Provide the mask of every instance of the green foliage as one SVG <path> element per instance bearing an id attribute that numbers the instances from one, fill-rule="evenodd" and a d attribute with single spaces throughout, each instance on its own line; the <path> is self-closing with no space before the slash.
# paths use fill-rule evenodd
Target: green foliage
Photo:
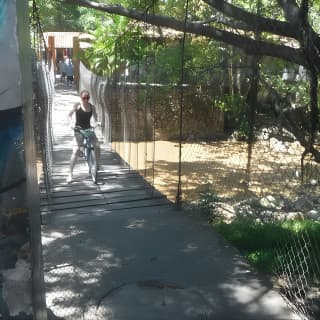
<path id="1" fill-rule="evenodd" d="M 245 98 L 239 94 L 235 94 L 233 95 L 224 95 L 220 101 L 217 105 L 225 112 L 225 117 L 227 125 L 225 129 L 227 132 L 231 132 L 237 130 L 239 135 L 239 139 L 244 140 L 248 137 L 249 133 L 249 126 L 247 110 L 248 108 Z"/>
<path id="2" fill-rule="evenodd" d="M 181 82 L 182 64 L 181 35 L 175 39 L 165 37 L 153 38 L 150 32 L 152 28 L 120 16 L 107 14 L 99 11 L 78 6 L 63 5 L 55 0 L 36 0 L 40 11 L 44 31 L 85 31 L 93 35 L 95 39 L 91 48 L 86 50 L 82 58 L 84 63 L 95 73 L 101 75 L 110 75 L 115 71 L 122 72 L 130 65 L 143 65 L 139 81 L 146 82 L 150 81 L 167 84 L 175 84 Z M 195 87 L 193 108 L 209 108 L 213 107 L 223 109 L 226 114 L 226 131 L 231 132 L 235 130 L 239 133 L 239 138 L 246 139 L 249 131 L 246 100 L 245 102 L 247 79 L 243 68 L 240 73 L 239 85 L 231 79 L 232 72 L 228 66 L 243 66 L 247 64 L 245 55 L 239 50 L 206 38 L 187 35 L 184 54 L 184 82 Z M 275 88 L 282 97 L 295 96 L 294 106 L 306 108 L 310 101 L 307 93 L 308 87 L 307 82 L 285 83 L 282 79 L 282 72 L 285 67 L 293 67 L 284 62 L 276 59 L 262 58 L 261 63 L 261 74 L 271 88 Z M 151 2 L 147 0 L 122 0 L 119 5 L 129 8 L 133 8 L 147 14 L 157 14 L 183 20 L 185 16 L 186 2 L 182 0 L 161 0 Z M 276 0 L 264 0 L 254 1 L 232 0 L 233 4 L 246 10 L 272 19 L 285 20 L 283 11 Z M 226 25 L 212 18 L 221 16 L 203 1 L 189 0 L 188 19 L 192 21 L 207 21 L 208 24 L 225 30 Z M 320 7 L 320 1 L 316 0 L 310 6 L 310 22 L 315 29 L 319 30 L 318 12 Z M 263 33 L 261 37 L 270 41 L 280 43 L 280 37 Z M 99 2 L 118 5 L 117 1 L 100 0 Z"/>
<path id="3" fill-rule="evenodd" d="M 156 76 L 158 83 L 176 83 L 180 82 L 181 74 L 181 47 L 180 47 L 173 43 L 168 45 L 159 46 L 157 51 L 155 53 L 155 70 L 157 70 Z"/>
<path id="4" fill-rule="evenodd" d="M 147 54 L 149 42 L 147 39 L 142 37 L 141 30 L 138 24 L 129 23 L 128 19 L 124 17 L 112 15 L 106 15 L 103 21 L 97 24 L 96 30 L 90 32 L 95 39 L 92 44 L 92 47 L 86 50 L 85 54 L 85 58 L 91 70 L 97 74 L 102 75 L 109 75 L 116 70 L 134 64 L 136 64 L 144 58 Z"/>
<path id="5" fill-rule="evenodd" d="M 83 31 L 83 28 L 81 16 L 81 11 L 78 7 L 67 5 L 62 5 L 58 2 L 53 0 L 36 0 L 43 31 L 45 32 L 52 31 Z"/>
<path id="6" fill-rule="evenodd" d="M 277 1 L 269 0 L 247 1 L 239 0 L 233 0 L 233 4 L 238 6 L 241 7 L 247 11 L 252 12 L 257 14 L 258 13 L 262 16 L 274 19 L 284 20 L 283 12 L 280 7 Z"/>
<path id="7" fill-rule="evenodd" d="M 309 95 L 305 94 L 308 92 L 309 82 L 305 79 L 301 79 L 298 81 L 283 81 L 283 72 L 285 71 L 298 73 L 298 66 L 291 64 L 285 62 L 279 59 L 272 59 L 272 60 L 265 58 L 260 70 L 261 74 L 261 78 L 263 78 L 270 88 L 274 88 L 281 97 L 287 97 L 291 96 L 295 98 L 294 99 L 295 107 L 305 107 L 309 102 Z"/>
<path id="8" fill-rule="evenodd" d="M 316 0 L 318 1 L 313 1 L 312 6 L 310 6 L 310 16 L 309 21 L 316 32 L 319 33 L 320 31 L 320 23 L 319 19 L 320 5 L 320 1 Z"/>
<path id="9" fill-rule="evenodd" d="M 198 204 L 199 208 L 201 211 L 207 218 L 210 223 L 213 222 L 216 217 L 215 214 L 215 205 L 218 200 L 219 202 L 219 198 L 216 192 L 212 191 L 211 188 L 207 187 L 207 188 L 199 193 L 200 199 Z"/>
<path id="10" fill-rule="evenodd" d="M 120 28 L 125 19 L 121 19 L 117 16 L 113 17 L 108 17 L 108 19 L 105 19 L 103 23 L 97 24 L 96 29 L 90 33 L 95 39 L 92 45 L 93 46 L 85 51 L 85 57 L 90 69 L 94 72 L 98 74 L 108 74 L 112 68 L 115 63 L 115 42 L 114 40 L 115 36 L 113 32 L 116 25 Z"/>
<path id="11" fill-rule="evenodd" d="M 97 29 L 103 21 L 105 21 L 107 16 L 106 13 L 101 12 L 90 8 L 87 8 L 79 7 L 79 11 L 81 16 L 79 21 L 81 24 L 83 31 L 90 33 Z"/>
<path id="12" fill-rule="evenodd" d="M 90 67 L 95 73 L 102 75 L 109 75 L 115 70 L 122 66 L 136 64 L 144 59 L 153 55 L 158 68 L 154 67 L 157 72 L 157 81 L 165 83 L 176 83 L 180 81 L 181 69 L 181 47 L 180 43 L 173 43 L 162 45 L 158 45 L 164 40 L 159 38 L 159 43 L 150 43 L 151 38 L 145 35 L 146 28 L 144 31 L 140 25 L 123 17 L 95 13 L 93 16 L 92 11 L 86 9 L 81 9 L 85 30 L 93 35 L 95 39 L 92 48 L 87 50 L 85 54 L 86 65 Z M 121 5 L 134 8 L 149 13 L 168 14 L 173 17 L 180 19 L 184 19 L 185 9 L 185 1 L 181 0 L 177 1 L 159 1 L 152 3 L 145 1 L 127 0 L 121 2 Z M 199 17 L 203 17 L 203 12 L 206 12 L 204 3 L 200 7 L 198 1 L 190 1 L 191 12 Z M 208 53 L 210 47 L 204 52 Z M 152 46 L 153 53 L 150 52 Z M 198 49 L 199 54 L 202 51 Z M 212 58 L 215 55 L 211 53 Z M 147 79 L 141 79 L 142 82 Z M 193 49 L 197 48 L 194 45 Z"/>
<path id="13" fill-rule="evenodd" d="M 229 224 L 220 221 L 213 224 L 214 229 L 218 232 L 229 242 L 234 246 L 247 258 L 249 263 L 261 271 L 270 273 L 280 266 L 285 266 L 290 259 L 296 259 L 296 272 L 299 272 L 299 260 L 301 257 L 293 257 L 292 253 L 288 257 L 288 250 L 292 247 L 293 252 L 297 249 L 292 246 L 297 244 L 302 235 L 308 235 L 315 243 L 320 243 L 320 224 L 312 221 L 288 221 L 281 223 L 260 223 L 250 219 L 241 218 Z M 310 267 L 319 260 L 319 253 L 316 244 L 308 249 Z M 285 250 L 278 250 L 281 246 Z M 319 274 L 314 276 L 320 278 Z"/>

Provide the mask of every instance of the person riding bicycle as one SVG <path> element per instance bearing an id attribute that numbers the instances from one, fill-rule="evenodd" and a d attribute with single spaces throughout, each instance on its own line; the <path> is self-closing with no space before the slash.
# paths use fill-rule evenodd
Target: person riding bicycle
<path id="1" fill-rule="evenodd" d="M 96 110 L 95 106 L 89 103 L 90 95 L 88 90 L 82 90 L 80 94 L 80 102 L 74 104 L 73 108 L 69 111 L 68 118 L 70 127 L 74 130 L 76 126 L 80 126 L 83 129 L 87 129 L 91 127 L 91 121 L 92 115 L 95 122 L 95 125 L 99 124 Z M 78 157 L 80 153 L 80 148 L 83 144 L 83 138 L 80 132 L 74 131 L 74 145 L 73 150 L 70 161 L 69 174 L 67 178 L 67 183 L 72 182 L 73 176 L 73 170 Z M 97 162 L 97 167 L 98 167 L 100 156 L 100 148 L 97 137 L 94 135 L 92 142 L 94 147 L 94 150 Z"/>

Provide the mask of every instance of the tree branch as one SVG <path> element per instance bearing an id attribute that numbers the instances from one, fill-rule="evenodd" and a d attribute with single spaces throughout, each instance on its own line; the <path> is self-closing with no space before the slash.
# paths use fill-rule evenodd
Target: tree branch
<path id="1" fill-rule="evenodd" d="M 186 32 L 197 35 L 205 36 L 216 40 L 239 48 L 243 50 L 248 54 L 266 56 L 270 56 L 286 60 L 296 64 L 306 66 L 306 62 L 302 50 L 283 45 L 279 45 L 263 41 L 255 40 L 245 36 L 222 30 L 212 27 L 193 22 L 187 22 L 185 27 L 184 23 L 184 22 L 167 16 L 155 15 L 140 12 L 136 10 L 117 5 L 111 5 L 85 0 L 60 0 L 60 2 L 70 4 L 91 8 L 112 14 L 124 16 L 135 20 L 142 21 L 157 26 L 165 27 L 184 32 L 184 27 Z"/>
<path id="2" fill-rule="evenodd" d="M 294 24 L 273 19 L 268 19 L 252 13 L 250 13 L 240 8 L 233 5 L 220 0 L 202 0 L 206 3 L 225 15 L 244 22 L 251 27 L 253 32 L 267 32 L 286 37 L 290 37 L 299 40 L 299 31 Z"/>
<path id="3" fill-rule="evenodd" d="M 219 14 L 212 16 L 212 18 L 204 21 L 195 21 L 195 23 L 199 23 L 202 24 L 207 25 L 213 22 L 218 23 L 230 28 L 245 31 L 252 31 L 252 27 L 251 29 L 245 22 L 239 21 L 235 21 L 226 17 L 225 17 L 219 13 Z"/>
<path id="4" fill-rule="evenodd" d="M 300 10 L 295 0 L 277 0 L 277 1 L 279 5 L 283 10 L 286 18 L 287 20 L 288 21 L 296 25 L 299 25 L 299 20 Z"/>

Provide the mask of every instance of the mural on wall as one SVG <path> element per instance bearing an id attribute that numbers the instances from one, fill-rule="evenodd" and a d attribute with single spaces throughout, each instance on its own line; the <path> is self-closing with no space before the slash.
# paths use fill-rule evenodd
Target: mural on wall
<path id="1" fill-rule="evenodd" d="M 19 60 L 19 46 L 17 36 L 17 24 L 16 5 L 16 1 L 12 0 L 0 0 L 0 46 L 1 50 L 0 71 L 1 76 L 0 79 L 0 110 L 4 110 L 22 105 L 21 90 L 21 76 Z"/>
<path id="2" fill-rule="evenodd" d="M 2 211 L 9 208 L 17 208 L 24 204 L 24 193 L 23 186 L 25 178 L 25 167 L 23 149 L 23 127 L 21 85 L 21 76 L 19 58 L 19 47 L 17 35 L 17 24 L 16 1 L 8 0 L 0 0 L 0 46 L 1 50 L 0 71 L 0 144 L 1 151 L 0 154 L 0 207 Z"/>
<path id="3" fill-rule="evenodd" d="M 13 194 L 12 193 L 14 189 L 20 189 L 19 186 L 25 182 L 25 177 L 23 143 L 23 129 L 22 108 L 20 107 L 0 111 L 0 146 L 1 150 L 0 155 L 0 194 L 1 192 L 0 203 L 2 209 L 15 206 L 19 198 L 23 198 L 22 195 L 17 194 L 18 190 Z"/>

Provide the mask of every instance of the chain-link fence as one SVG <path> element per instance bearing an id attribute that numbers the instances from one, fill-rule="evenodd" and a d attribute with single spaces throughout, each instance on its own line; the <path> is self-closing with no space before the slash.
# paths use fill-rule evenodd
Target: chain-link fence
<path id="1" fill-rule="evenodd" d="M 38 139 L 37 144 L 38 148 L 37 151 L 39 156 L 41 156 L 38 166 L 42 163 L 39 172 L 40 176 L 43 172 L 43 180 L 48 198 L 50 201 L 50 197 L 52 162 L 53 136 L 52 129 L 52 109 L 54 94 L 55 75 L 54 72 L 53 64 L 50 59 L 41 24 L 38 9 L 35 1 L 33 1 L 32 11 L 31 28 L 32 35 L 31 44 L 33 51 L 33 59 L 34 63 L 33 72 L 33 82 L 34 100 L 33 102 L 35 111 L 36 125 L 35 131 Z"/>
<path id="2" fill-rule="evenodd" d="M 220 93 L 225 91 L 226 74 L 230 74 L 230 66 L 209 67 L 201 72 L 201 78 L 191 78 L 186 84 L 160 83 L 153 75 L 152 80 L 146 81 L 145 73 L 156 75 L 158 70 L 151 70 L 148 65 L 131 67 L 107 79 L 92 75 L 83 65 L 81 69 L 81 88 L 90 88 L 94 101 L 99 107 L 99 113 L 105 124 L 105 137 L 127 165 L 129 169 L 137 171 L 149 183 L 164 194 L 179 207 L 196 208 L 204 196 L 209 194 L 223 202 L 222 217 L 229 220 L 241 216 L 252 216 L 259 221 L 274 222 L 299 219 L 318 221 L 320 217 L 319 186 L 319 164 L 311 154 L 303 155 L 305 149 L 283 113 L 277 113 L 276 107 L 280 100 L 269 89 L 259 87 L 260 91 L 269 90 L 267 95 L 257 96 L 259 108 L 252 111 L 248 100 L 234 100 L 241 95 L 228 89 L 228 100 Z M 279 243 L 279 253 L 283 258 L 275 268 L 277 276 L 286 281 L 279 281 L 280 290 L 304 317 L 311 318 L 318 314 L 316 303 L 319 298 L 319 249 L 316 238 L 312 239 L 308 233 L 304 233 L 299 239 L 285 239 Z M 250 79 L 254 68 L 250 66 L 238 66 L 243 78 Z M 290 109 L 291 116 L 299 122 L 299 109 Z M 248 203 L 259 203 L 259 209 L 253 206 L 248 209 Z M 291 289 L 292 285 L 300 293 L 295 295 Z M 206 83 L 202 82 L 205 77 L 212 79 Z M 246 85 L 247 97 L 251 87 Z M 231 110 L 231 104 L 237 108 L 236 112 Z M 227 203 L 232 210 L 225 210 Z"/>
<path id="3" fill-rule="evenodd" d="M 309 234 L 310 233 L 302 233 L 299 237 L 293 236 L 288 236 L 282 240 L 277 249 L 280 258 L 277 262 L 275 269 L 279 289 L 283 296 L 287 299 L 294 309 L 306 319 L 317 319 L 319 316 L 319 276 L 320 272 L 319 259 L 319 238 Z"/>
<path id="4" fill-rule="evenodd" d="M 254 122 L 255 141 L 249 143 L 240 137 L 241 132 L 226 133 L 226 119 L 229 115 L 216 105 L 212 96 L 213 105 L 209 105 L 197 97 L 199 88 L 185 85 L 183 112 L 181 116 L 179 103 L 180 89 L 177 85 L 169 84 L 143 83 L 133 76 L 120 79 L 104 79 L 90 74 L 82 64 L 81 71 L 81 88 L 90 88 L 93 96 L 93 102 L 98 105 L 98 109 L 105 126 L 105 139 L 112 142 L 112 146 L 132 169 L 137 170 L 172 200 L 176 201 L 178 175 L 181 175 L 183 184 L 182 199 L 187 202 L 197 199 L 205 186 L 211 185 L 220 196 L 240 199 L 251 194 L 262 196 L 270 194 L 286 197 L 296 196 L 308 187 L 308 192 L 316 194 L 318 190 L 317 184 L 319 173 L 319 167 L 312 157 L 307 158 L 301 171 L 301 157 L 304 149 L 296 138 L 280 124 L 280 120 L 263 114 Z M 180 140 L 179 122 L 182 121 L 182 136 Z M 181 171 L 179 173 L 179 157 L 181 147 Z M 214 87 L 204 89 L 214 92 Z"/>
<path id="5" fill-rule="evenodd" d="M 52 165 L 52 147 L 53 139 L 51 121 L 52 123 L 52 108 L 54 92 L 54 75 L 53 70 L 50 71 L 44 62 L 41 61 L 37 63 L 34 86 L 35 98 L 34 102 L 36 113 L 38 127 L 37 130 L 38 144 L 41 148 L 39 149 L 42 159 L 41 163 L 42 169 L 39 173 L 43 172 L 43 179 L 48 199 L 50 200 L 51 177 Z"/>

